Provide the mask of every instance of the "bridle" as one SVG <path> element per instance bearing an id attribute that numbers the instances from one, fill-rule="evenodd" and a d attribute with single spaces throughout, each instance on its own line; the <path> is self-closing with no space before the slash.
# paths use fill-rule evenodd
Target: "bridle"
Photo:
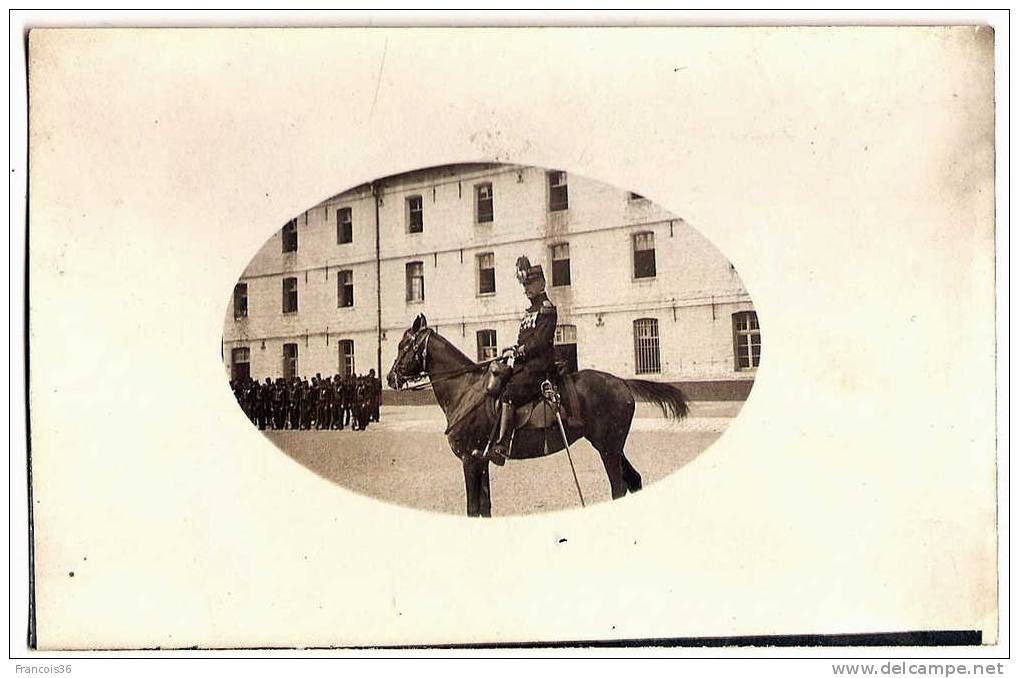
<path id="1" fill-rule="evenodd" d="M 394 366 L 394 374 L 398 380 L 405 383 L 414 380 L 428 380 L 425 382 L 411 385 L 399 390 L 420 390 L 430 388 L 436 383 L 457 377 L 484 367 L 491 363 L 502 359 L 501 356 L 436 375 L 432 374 L 428 368 L 428 347 L 430 338 L 435 331 L 431 328 L 423 328 L 417 331 L 412 341 L 411 355 L 416 356 L 420 351 L 421 369 L 416 375 L 404 375 L 398 366 Z"/>
<path id="2" fill-rule="evenodd" d="M 393 372 L 398 382 L 407 382 L 413 379 L 427 378 L 429 375 L 427 369 L 427 351 L 428 341 L 432 332 L 431 328 L 424 328 L 417 331 L 412 340 L 412 345 L 410 349 L 410 356 L 417 356 L 420 351 L 421 369 L 416 375 L 405 375 L 400 368 L 401 361 L 398 360 L 396 365 L 394 365 Z M 407 388 L 414 389 L 415 385 Z"/>

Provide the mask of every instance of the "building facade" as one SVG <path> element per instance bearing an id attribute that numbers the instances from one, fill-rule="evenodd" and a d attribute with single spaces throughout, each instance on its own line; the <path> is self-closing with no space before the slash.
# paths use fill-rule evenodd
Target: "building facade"
<path id="1" fill-rule="evenodd" d="M 560 313 L 556 341 L 561 356 L 581 369 L 594 368 L 627 378 L 642 377 L 675 382 L 715 382 L 741 385 L 744 395 L 760 361 L 760 332 L 752 302 L 734 268 L 710 242 L 679 218 L 638 195 L 565 172 L 523 166 L 478 164 L 437 167 L 389 177 L 347 191 L 316 205 L 283 226 L 256 254 L 235 288 L 225 322 L 223 358 L 229 375 L 259 378 L 377 372 L 384 376 L 394 361 L 400 336 L 422 312 L 431 326 L 474 359 L 484 359 L 515 343 L 519 319 L 528 303 L 515 276 L 515 261 L 521 254 L 544 267 L 549 295 Z"/>

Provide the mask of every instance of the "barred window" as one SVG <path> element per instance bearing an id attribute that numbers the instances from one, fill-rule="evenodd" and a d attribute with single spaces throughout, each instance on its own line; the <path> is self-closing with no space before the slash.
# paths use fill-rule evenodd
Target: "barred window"
<path id="1" fill-rule="evenodd" d="M 492 185 L 491 183 L 483 183 L 475 186 L 476 206 L 476 219 L 478 223 L 483 223 L 492 222 L 494 218 L 494 199 Z"/>
<path id="2" fill-rule="evenodd" d="M 283 377 L 288 380 L 298 376 L 298 345 L 295 343 L 285 343 L 283 346 Z"/>
<path id="3" fill-rule="evenodd" d="M 477 340 L 477 353 L 479 362 L 493 358 L 498 357 L 497 334 L 496 330 L 480 330 L 476 332 Z"/>
<path id="4" fill-rule="evenodd" d="M 406 202 L 407 208 L 408 233 L 421 233 L 423 230 L 423 201 L 421 196 L 412 196 L 407 198 Z"/>
<path id="5" fill-rule="evenodd" d="M 757 315 L 755 311 L 736 312 L 732 315 L 733 323 L 733 332 L 735 367 L 736 371 L 753 369 L 760 365 L 761 339 Z"/>
<path id="6" fill-rule="evenodd" d="M 655 234 L 652 232 L 642 232 L 634 234 L 633 239 L 633 250 L 634 278 L 651 278 L 656 277 L 655 244 Z"/>
<path id="7" fill-rule="evenodd" d="M 339 357 L 338 370 L 341 375 L 350 376 L 355 374 L 354 349 L 354 344 L 353 340 L 346 339 L 338 341 L 338 353 Z"/>
<path id="8" fill-rule="evenodd" d="M 350 307 L 354 306 L 354 294 L 353 273 L 349 270 L 338 271 L 337 278 L 337 293 L 338 307 Z"/>
<path id="9" fill-rule="evenodd" d="M 247 347 L 238 347 L 231 350 L 231 376 L 232 380 L 237 381 L 250 378 L 250 349 Z"/>
<path id="10" fill-rule="evenodd" d="M 552 287 L 571 286 L 570 249 L 568 243 L 562 243 L 551 246 L 552 274 Z"/>
<path id="11" fill-rule="evenodd" d="M 575 325 L 558 325 L 556 328 L 554 338 L 554 344 L 558 345 L 563 344 L 575 344 L 577 340 L 577 329 Z"/>
<path id="12" fill-rule="evenodd" d="M 575 325 L 570 325 L 566 324 L 557 326 L 554 337 L 554 355 L 556 360 L 564 364 L 568 372 L 574 372 L 578 369 L 577 336 L 577 329 Z"/>
<path id="13" fill-rule="evenodd" d="M 233 296 L 233 306 L 235 319 L 247 317 L 248 313 L 248 287 L 246 283 L 239 283 L 235 285 Z"/>
<path id="14" fill-rule="evenodd" d="M 419 261 L 414 262 L 410 262 L 406 264 L 406 300 L 409 302 L 419 302 L 424 300 L 424 286 L 423 263 Z"/>
<path id="15" fill-rule="evenodd" d="M 658 320 L 654 318 L 645 318 L 634 321 L 635 370 L 637 374 L 660 373 L 661 369 L 658 327 Z"/>
<path id="16" fill-rule="evenodd" d="M 297 219 L 295 218 L 287 222 L 282 229 L 282 253 L 296 252 L 298 248 Z"/>
<path id="17" fill-rule="evenodd" d="M 283 278 L 282 287 L 282 301 L 283 313 L 296 313 L 298 310 L 298 290 L 296 277 Z"/>
<path id="18" fill-rule="evenodd" d="M 352 219 L 351 208 L 347 207 L 336 210 L 337 244 L 346 244 L 352 242 Z"/>
<path id="19" fill-rule="evenodd" d="M 496 291 L 496 283 L 494 253 L 485 253 L 477 255 L 478 267 L 478 294 L 483 295 L 494 294 Z"/>
<path id="20" fill-rule="evenodd" d="M 549 189 L 549 211 L 560 211 L 568 209 L 568 189 L 566 172 L 555 170 L 547 173 Z"/>

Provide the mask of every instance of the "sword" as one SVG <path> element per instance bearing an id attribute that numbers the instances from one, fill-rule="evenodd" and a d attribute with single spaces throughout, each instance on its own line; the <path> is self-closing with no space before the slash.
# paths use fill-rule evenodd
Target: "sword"
<path id="1" fill-rule="evenodd" d="M 568 440 L 560 414 L 560 409 L 557 402 L 555 409 L 555 414 L 559 429 L 563 439 L 566 453 L 568 458 L 576 488 L 582 507 L 586 507 L 584 499 L 570 451 Z"/>

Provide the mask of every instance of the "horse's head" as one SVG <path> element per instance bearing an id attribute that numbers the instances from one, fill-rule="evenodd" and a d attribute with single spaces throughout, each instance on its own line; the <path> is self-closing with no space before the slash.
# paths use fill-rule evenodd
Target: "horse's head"
<path id="1" fill-rule="evenodd" d="M 423 376 L 426 371 L 426 350 L 428 335 L 432 332 L 427 326 L 426 318 L 423 314 L 419 314 L 411 327 L 405 331 L 398 346 L 398 353 L 393 365 L 388 374 L 387 381 L 391 388 L 399 390 L 408 381 Z"/>

